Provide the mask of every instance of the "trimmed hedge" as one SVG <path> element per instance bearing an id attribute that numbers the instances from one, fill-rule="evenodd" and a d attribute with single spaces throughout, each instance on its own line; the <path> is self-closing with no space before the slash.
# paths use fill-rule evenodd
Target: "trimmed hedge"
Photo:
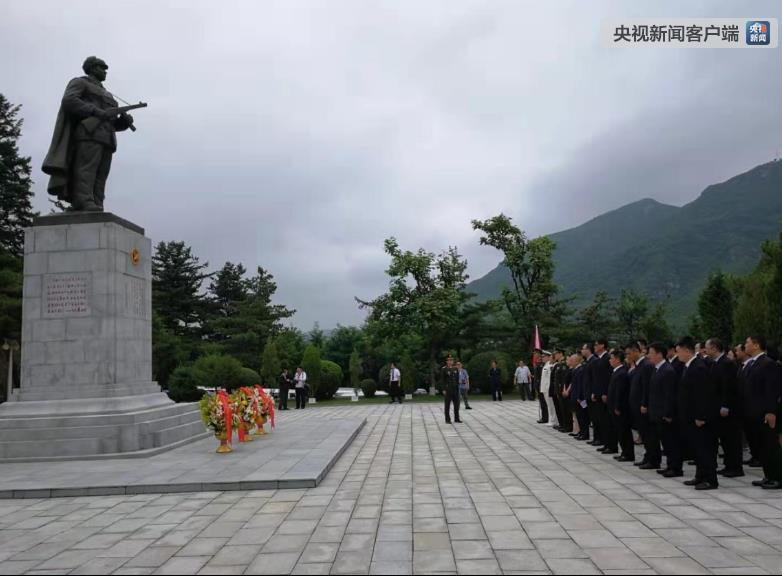
<path id="1" fill-rule="evenodd" d="M 364 379 L 361 383 L 361 388 L 365 398 L 371 398 L 375 397 L 376 392 L 377 388 L 376 382 L 372 379 Z"/>

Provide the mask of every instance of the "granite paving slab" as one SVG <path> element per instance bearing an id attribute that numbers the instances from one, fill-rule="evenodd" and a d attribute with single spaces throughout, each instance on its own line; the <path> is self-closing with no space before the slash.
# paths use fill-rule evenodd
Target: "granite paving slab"
<path id="1" fill-rule="evenodd" d="M 279 417 L 276 429 L 247 443 L 238 443 L 234 437 L 233 452 L 228 454 L 216 454 L 217 440 L 211 437 L 148 458 L 128 460 L 73 460 L 58 462 L 15 463 L 0 465 L 0 498 L 30 498 L 122 495 L 131 494 L 302 488 L 315 487 L 321 482 L 335 462 L 353 440 L 365 423 L 365 418 L 332 418 L 285 414 Z"/>

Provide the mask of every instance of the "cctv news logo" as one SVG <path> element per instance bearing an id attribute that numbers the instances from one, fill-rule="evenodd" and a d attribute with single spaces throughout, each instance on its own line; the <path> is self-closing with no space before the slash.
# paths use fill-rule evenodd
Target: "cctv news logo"
<path id="1" fill-rule="evenodd" d="M 641 47 L 718 48 L 744 48 L 765 49 L 778 47 L 779 37 L 777 18 L 619 18 L 604 19 L 602 36 L 604 46 L 621 47 Z"/>
<path id="2" fill-rule="evenodd" d="M 770 22 L 762 20 L 751 20 L 746 22 L 746 44 L 749 46 L 764 46 L 770 44 L 771 30 Z"/>

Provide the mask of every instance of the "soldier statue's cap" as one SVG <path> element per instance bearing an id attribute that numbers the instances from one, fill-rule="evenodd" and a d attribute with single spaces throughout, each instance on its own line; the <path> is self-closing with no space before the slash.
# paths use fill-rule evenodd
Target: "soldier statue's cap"
<path id="1" fill-rule="evenodd" d="M 99 66 L 105 69 L 108 69 L 108 66 L 105 61 L 95 56 L 90 56 L 85 59 L 82 67 L 85 72 L 87 72 L 95 66 Z"/>
<path id="2" fill-rule="evenodd" d="M 542 355 L 545 356 L 550 356 L 553 354 L 550 351 L 546 350 L 542 350 Z"/>

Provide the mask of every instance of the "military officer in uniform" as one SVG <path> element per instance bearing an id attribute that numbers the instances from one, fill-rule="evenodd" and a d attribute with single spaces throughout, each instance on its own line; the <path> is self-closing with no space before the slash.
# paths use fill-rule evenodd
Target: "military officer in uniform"
<path id="1" fill-rule="evenodd" d="M 459 369 L 454 365 L 454 361 L 452 357 L 448 356 L 446 361 L 446 365 L 441 369 L 441 374 L 445 399 L 445 405 L 444 407 L 446 423 L 451 423 L 450 410 L 451 403 L 453 404 L 454 422 L 461 423 L 459 416 Z"/>

